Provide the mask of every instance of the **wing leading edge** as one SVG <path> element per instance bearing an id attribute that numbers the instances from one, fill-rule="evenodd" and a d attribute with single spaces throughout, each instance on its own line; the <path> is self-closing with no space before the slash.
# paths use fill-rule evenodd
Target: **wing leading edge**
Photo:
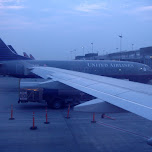
<path id="1" fill-rule="evenodd" d="M 51 77 L 54 81 L 58 81 L 74 88 L 89 94 L 95 97 L 101 101 L 103 101 L 120 108 L 131 112 L 141 116 L 150 120 L 152 120 L 152 86 L 144 84 L 122 80 L 106 77 L 89 74 L 78 72 L 49 67 L 34 67 L 32 71 L 34 73 L 46 79 Z M 94 101 L 90 102 L 91 105 Z M 80 108 L 80 106 L 79 106 L 75 108 Z M 81 106 L 85 106 L 87 105 L 83 105 Z M 101 107 L 101 111 L 102 113 L 102 109 Z"/>

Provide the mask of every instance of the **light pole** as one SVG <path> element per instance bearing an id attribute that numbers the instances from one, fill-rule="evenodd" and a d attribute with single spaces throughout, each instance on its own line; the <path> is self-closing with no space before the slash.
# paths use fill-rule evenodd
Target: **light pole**
<path id="1" fill-rule="evenodd" d="M 84 46 L 82 46 L 83 54 L 84 57 Z"/>
<path id="2" fill-rule="evenodd" d="M 133 49 L 134 45 L 133 43 L 132 46 L 132 52 L 134 48 Z"/>
<path id="3" fill-rule="evenodd" d="M 106 55 L 104 54 L 105 50 L 103 50 L 103 55 Z"/>
<path id="4" fill-rule="evenodd" d="M 121 57 L 122 53 L 121 55 L 122 47 L 122 37 L 123 39 L 122 33 L 120 36 L 119 34 L 120 42 L 120 59 Z"/>
<path id="5" fill-rule="evenodd" d="M 72 51 L 70 51 L 71 59 L 72 61 Z"/>
<path id="6" fill-rule="evenodd" d="M 91 43 L 92 47 L 92 54 L 93 52 L 93 42 Z"/>
<path id="7" fill-rule="evenodd" d="M 76 55 L 76 49 L 72 50 L 74 51 L 70 51 L 71 55 L 71 61 L 72 59 L 72 54 L 73 54 L 75 59 Z"/>
<path id="8" fill-rule="evenodd" d="M 73 50 L 74 54 L 74 59 L 76 56 L 76 49 Z"/>
<path id="9" fill-rule="evenodd" d="M 122 50 L 122 37 L 123 39 L 122 33 L 120 36 L 119 34 L 120 42 L 120 53 Z"/>

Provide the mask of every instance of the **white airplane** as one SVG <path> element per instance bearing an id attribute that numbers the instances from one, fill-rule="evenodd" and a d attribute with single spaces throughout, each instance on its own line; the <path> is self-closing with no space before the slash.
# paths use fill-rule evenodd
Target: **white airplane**
<path id="1" fill-rule="evenodd" d="M 48 67 L 32 67 L 32 72 L 41 77 L 49 80 L 44 83 L 48 83 L 53 80 L 53 81 L 57 81 L 64 84 L 96 97 L 96 99 L 87 102 L 79 105 L 75 107 L 75 110 L 79 111 L 100 112 L 104 113 L 108 112 L 112 113 L 113 112 L 121 112 L 125 110 L 134 113 L 147 119 L 152 120 L 152 86 L 150 85 L 127 81 L 118 79 L 101 76 L 100 76 L 78 72 L 56 68 Z M 152 145 L 152 138 L 148 139 L 148 144 Z"/>

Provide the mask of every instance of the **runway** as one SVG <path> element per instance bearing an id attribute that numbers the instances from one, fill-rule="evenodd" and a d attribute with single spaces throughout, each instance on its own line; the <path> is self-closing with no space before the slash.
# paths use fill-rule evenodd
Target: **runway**
<path id="1" fill-rule="evenodd" d="M 136 115 L 131 113 L 113 114 L 106 114 L 116 120 L 112 120 L 107 118 L 102 119 L 100 114 L 96 114 L 95 117 L 96 123 L 91 123 L 92 117 L 92 113 L 88 113 L 76 112 L 71 109 L 70 112 L 70 119 L 66 119 L 67 109 L 63 109 L 59 110 L 48 109 L 48 120 L 51 124 L 44 124 L 45 120 L 45 111 L 46 105 L 44 104 L 32 103 L 18 104 L 18 79 L 12 78 L 5 78 L 1 77 L 0 80 L 0 123 L 0 152 L 42 152 L 51 152 L 49 151 L 58 152 L 85 152 L 83 151 L 92 152 L 151 152 L 152 148 L 146 142 L 148 138 L 152 137 L 152 122 Z M 32 115 L 35 111 L 35 124 L 38 129 L 36 130 L 29 130 L 32 125 Z M 13 116 L 16 120 L 9 120 L 10 117 L 11 105 L 13 105 Z"/>

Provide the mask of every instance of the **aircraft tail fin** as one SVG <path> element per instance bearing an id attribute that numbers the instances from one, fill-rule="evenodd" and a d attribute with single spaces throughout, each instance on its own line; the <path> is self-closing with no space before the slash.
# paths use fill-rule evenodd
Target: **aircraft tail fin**
<path id="1" fill-rule="evenodd" d="M 36 60 L 35 59 L 30 53 L 30 57 L 32 60 Z"/>
<path id="2" fill-rule="evenodd" d="M 24 57 L 30 58 L 27 54 L 26 52 L 23 52 Z"/>
<path id="3" fill-rule="evenodd" d="M 14 48 L 10 45 L 8 45 L 9 49 L 11 49 L 11 51 L 13 51 L 16 55 L 17 53 Z"/>
<path id="4" fill-rule="evenodd" d="M 7 46 L 2 40 L 1 38 L 0 41 L 0 61 L 11 60 L 27 60 L 31 58 L 29 58 L 18 55 L 14 49 L 12 48 L 14 47 Z"/>

